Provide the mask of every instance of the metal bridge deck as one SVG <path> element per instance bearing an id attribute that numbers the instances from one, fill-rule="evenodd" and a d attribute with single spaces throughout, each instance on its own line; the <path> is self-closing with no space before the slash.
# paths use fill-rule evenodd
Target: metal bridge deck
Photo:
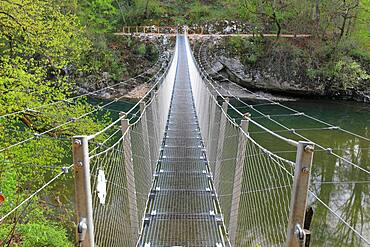
<path id="1" fill-rule="evenodd" d="M 146 221 L 141 242 L 146 246 L 222 246 L 222 239 L 220 231 L 221 218 L 215 213 L 216 198 L 213 189 L 200 132 L 192 94 L 185 48 L 184 37 L 179 37 L 179 56 L 173 94 L 166 129 L 166 133 L 163 140 L 163 148 L 157 170 L 156 178 L 154 182 L 156 190 L 152 190 L 150 208 L 151 214 L 146 216 Z"/>

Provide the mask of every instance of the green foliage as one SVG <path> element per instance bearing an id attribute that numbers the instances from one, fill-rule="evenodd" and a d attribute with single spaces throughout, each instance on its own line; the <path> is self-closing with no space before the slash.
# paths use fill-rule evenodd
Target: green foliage
<path id="1" fill-rule="evenodd" d="M 118 50 L 114 50 L 109 47 L 112 37 L 107 34 L 97 34 L 92 38 L 93 44 L 91 48 L 84 58 L 82 63 L 84 70 L 87 74 L 98 74 L 104 72 L 108 72 L 112 80 L 119 81 L 122 77 L 126 70 L 126 69 L 121 59 L 121 55 Z"/>
<path id="2" fill-rule="evenodd" d="M 146 53 L 146 45 L 143 43 L 142 45 L 141 43 L 139 47 L 138 45 L 137 52 L 140 56 L 144 56 Z"/>
<path id="3" fill-rule="evenodd" d="M 334 70 L 334 74 L 336 81 L 336 82 L 339 86 L 341 88 L 345 90 L 348 88 L 352 88 L 356 87 L 360 85 L 365 85 L 370 88 L 370 75 L 365 72 L 361 67 L 361 65 L 351 59 L 346 59 L 348 60 L 339 60 L 339 61 L 335 63 Z"/>
<path id="4" fill-rule="evenodd" d="M 117 24 L 120 19 L 120 14 L 118 8 L 114 5 L 112 0 L 99 0 L 89 1 L 85 0 L 80 2 L 78 14 L 80 20 L 86 27 L 86 33 L 92 44 L 87 52 L 86 52 L 82 62 L 85 74 L 100 74 L 103 72 L 108 72 L 110 79 L 117 81 L 121 80 L 122 76 L 126 71 L 125 67 L 122 62 L 119 54 L 109 47 L 112 39 L 112 33 L 115 32 Z"/>
<path id="5" fill-rule="evenodd" d="M 19 226 L 17 230 L 24 240 L 22 242 L 22 246 L 36 246 L 34 247 L 40 246 L 67 247 L 74 246 L 68 240 L 66 236 L 66 231 L 62 228 L 54 225 L 42 223 L 33 223 L 23 224 Z"/>
<path id="6" fill-rule="evenodd" d="M 79 24 L 78 19 L 74 16 L 69 14 L 63 15 L 58 7 L 47 1 L 31 1 L 22 1 L 4 2 L 1 6 L 3 11 L 10 17 L 2 19 L 2 25 L 7 27 L 0 30 L 0 47 L 2 54 L 0 62 L 0 90 L 7 93 L 0 100 L 0 113 L 4 113 L 22 108 L 35 106 L 43 102 L 61 99 L 70 90 L 71 85 L 66 83 L 66 79 L 63 75 L 63 69 L 67 69 L 69 65 L 79 63 L 82 55 L 89 49 L 90 43 L 82 34 L 82 28 Z M 17 101 L 16 105 L 8 101 Z M 49 94 L 45 95 L 46 90 Z"/>
<path id="7" fill-rule="evenodd" d="M 91 32 L 95 34 L 96 33 L 103 33 L 112 32 L 115 30 L 117 23 L 119 19 L 119 12 L 117 8 L 113 4 L 113 0 L 82 0 L 79 5 L 80 7 L 79 15 L 83 23 L 88 26 Z"/>
<path id="8" fill-rule="evenodd" d="M 163 3 L 157 0 L 134 0 L 132 4 L 127 7 L 128 11 L 123 12 L 124 18 L 127 22 L 126 25 L 133 25 L 154 24 L 159 25 L 162 19 L 164 19 L 166 14 L 166 10 Z"/>
<path id="9" fill-rule="evenodd" d="M 346 90 L 352 88 L 365 89 L 370 87 L 370 77 L 368 73 L 363 69 L 359 63 L 353 60 L 349 57 L 341 57 L 341 59 L 337 61 L 329 62 L 327 64 L 323 64 L 320 68 L 316 69 L 308 69 L 307 73 L 309 77 L 314 80 L 318 78 L 323 78 L 323 80 L 327 82 L 332 90 L 338 89 L 342 90 Z"/>
<path id="10" fill-rule="evenodd" d="M 234 55 L 238 55 L 243 54 L 241 57 L 243 63 L 245 64 L 254 65 L 260 58 L 263 55 L 264 51 L 264 44 L 262 39 L 258 37 L 255 38 L 245 39 L 239 36 L 229 37 L 227 46 L 228 48 L 230 53 Z"/>
<path id="11" fill-rule="evenodd" d="M 94 47 L 73 8 L 68 8 L 65 0 L 61 6 L 52 0 L 16 0 L 12 1 L 2 1 L 0 8 L 0 50 L 2 54 L 0 58 L 0 115 L 37 107 L 70 97 L 74 86 L 73 75 L 74 71 L 82 71 L 86 57 Z M 109 115 L 105 114 L 98 116 L 87 115 L 79 120 L 71 121 L 94 110 L 93 106 L 88 104 L 83 97 L 72 102 L 66 101 L 39 108 L 35 111 L 26 111 L 7 117 L 0 117 L 0 149 L 8 148 L 13 144 L 23 140 L 28 140 L 23 144 L 15 146 L 0 154 L 0 190 L 6 199 L 0 208 L 0 215 L 4 215 L 29 196 L 58 173 L 62 166 L 69 166 L 71 162 L 70 137 L 74 135 L 92 134 L 107 124 Z M 73 206 L 70 202 L 71 194 L 66 194 L 56 188 L 63 188 L 67 191 L 72 191 L 70 182 L 66 182 L 71 177 L 65 174 L 5 220 L 0 227 L 0 245 L 9 240 L 11 245 L 32 246 L 72 246 L 65 233 L 70 230 L 72 220 L 64 214 Z M 48 133 L 38 137 L 34 134 L 43 133 L 48 130 Z"/>
<path id="12" fill-rule="evenodd" d="M 200 21 L 205 20 L 209 19 L 211 12 L 210 7 L 206 5 L 202 4 L 199 0 L 198 1 L 194 1 L 190 8 L 189 15 L 191 21 L 194 22 L 202 22 Z"/>

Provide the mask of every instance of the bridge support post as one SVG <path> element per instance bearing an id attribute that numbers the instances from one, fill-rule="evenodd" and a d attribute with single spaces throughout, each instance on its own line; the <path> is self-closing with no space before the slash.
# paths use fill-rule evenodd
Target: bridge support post
<path id="1" fill-rule="evenodd" d="M 208 142 L 206 147 L 207 149 L 207 154 L 210 155 L 213 153 L 214 147 L 212 138 L 212 134 L 218 130 L 216 130 L 214 129 L 214 125 L 215 121 L 218 121 L 214 118 L 216 118 L 215 114 L 216 110 L 216 103 L 215 103 L 212 95 L 211 94 L 209 101 L 210 99 L 210 106 L 209 113 L 210 115 L 208 125 L 209 126 L 208 133 L 208 138 L 207 136 Z M 211 157 L 207 157 L 209 158 L 209 162 L 212 162 Z"/>
<path id="2" fill-rule="evenodd" d="M 248 130 L 250 115 L 249 113 L 246 113 L 243 120 L 241 120 L 241 124 L 240 126 L 243 131 L 239 131 L 238 147 L 236 164 L 234 177 L 232 198 L 230 214 L 230 219 L 228 233 L 229 231 L 229 238 L 232 246 L 235 246 L 236 237 L 237 231 L 238 215 L 239 211 L 240 203 L 241 192 L 243 180 L 243 172 L 246 154 L 246 147 L 248 139 L 246 135 Z"/>
<path id="3" fill-rule="evenodd" d="M 152 110 L 152 114 L 153 124 L 154 132 L 154 141 L 155 147 L 159 150 L 155 150 L 159 152 L 158 153 L 159 155 L 160 142 L 161 137 L 159 137 L 158 121 L 158 116 L 157 112 L 158 108 L 157 103 L 157 95 L 153 90 L 151 93 L 152 102 L 151 104 Z M 155 159 L 158 159 L 158 155 L 156 156 L 157 158 Z M 155 162 L 158 160 L 152 160 Z"/>
<path id="4" fill-rule="evenodd" d="M 146 109 L 146 104 L 145 102 L 141 102 L 140 105 L 140 110 L 142 117 L 142 121 L 141 119 L 142 125 L 142 131 L 144 148 L 144 152 L 146 156 L 146 159 L 149 160 L 150 168 L 149 166 L 151 177 L 153 174 L 153 172 L 155 164 L 151 159 L 151 154 L 149 142 L 149 136 L 147 119 L 146 112 L 145 107 Z"/>
<path id="5" fill-rule="evenodd" d="M 211 96 L 211 102 L 212 100 L 211 107 L 211 111 L 210 109 L 211 116 L 209 126 L 210 126 L 208 139 L 209 143 L 207 147 L 207 152 L 209 161 L 209 165 L 214 175 L 215 172 L 215 166 L 217 158 L 217 147 L 218 143 L 219 127 L 217 124 L 220 120 L 218 115 L 216 113 L 216 109 L 218 109 L 218 105 L 216 104 L 217 98 L 213 96 Z"/>
<path id="6" fill-rule="evenodd" d="M 94 229 L 93 220 L 92 197 L 91 189 L 90 172 L 90 163 L 88 145 L 88 136 L 74 136 L 72 144 L 74 171 L 75 194 L 77 222 L 77 227 L 76 231 L 77 241 L 81 246 L 86 247 L 94 247 Z"/>
<path id="7" fill-rule="evenodd" d="M 128 199 L 131 230 L 132 232 L 132 240 L 134 244 L 137 241 L 140 229 L 139 224 L 137 204 L 136 191 L 134 172 L 132 152 L 131 141 L 130 131 L 129 124 L 129 119 L 127 119 L 126 113 L 120 113 L 120 117 L 122 117 L 121 124 L 122 134 L 124 135 L 123 139 L 124 161 L 125 170 L 127 183 Z"/>
<path id="8" fill-rule="evenodd" d="M 304 228 L 304 223 L 306 208 L 307 198 L 311 168 L 313 157 L 314 147 L 314 143 L 303 141 L 298 142 L 295 168 L 291 199 L 290 204 L 290 209 L 287 233 L 286 247 L 293 247 L 304 246 L 307 232 Z"/>
<path id="9" fill-rule="evenodd" d="M 226 98 L 222 105 L 222 110 L 221 115 L 219 132 L 217 150 L 217 157 L 215 166 L 214 183 L 215 189 L 218 194 L 218 192 L 220 179 L 221 167 L 223 156 L 224 139 L 225 135 L 226 121 L 227 121 L 226 117 L 224 113 L 228 114 L 227 113 L 228 108 L 229 100 L 230 99 Z"/>

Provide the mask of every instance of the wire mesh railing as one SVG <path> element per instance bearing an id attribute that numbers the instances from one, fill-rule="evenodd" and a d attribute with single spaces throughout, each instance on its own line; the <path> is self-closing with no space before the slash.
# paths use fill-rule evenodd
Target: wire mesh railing
<path id="1" fill-rule="evenodd" d="M 155 84 L 157 79 L 167 70 L 167 66 L 158 59 L 154 65 L 143 73 L 124 81 L 103 87 L 93 91 L 78 94 L 78 90 L 61 95 L 55 95 L 52 101 L 43 102 L 39 101 L 30 101 L 22 102 L 13 109 L 9 109 L 0 116 L 0 238 L 0 246 L 23 244 L 27 246 L 50 246 L 58 245 L 58 241 L 64 242 L 66 246 L 73 244 L 75 239 L 73 233 L 75 217 L 73 196 L 74 192 L 73 185 L 71 143 L 71 137 L 77 133 L 87 135 L 95 133 L 104 127 L 115 115 L 113 107 L 124 105 L 129 108 L 134 104 L 130 101 L 125 101 L 123 94 L 109 100 L 93 100 L 89 98 L 103 92 L 118 93 L 121 86 L 128 82 L 134 82 L 139 79 L 145 83 Z M 107 145 L 117 137 L 114 126 L 92 142 Z M 134 118 L 134 109 L 128 116 Z M 106 137 L 111 134 L 111 138 Z"/>
<path id="2" fill-rule="evenodd" d="M 341 122 L 339 127 L 316 117 L 318 113 L 316 108 L 310 115 L 305 112 L 311 110 L 306 106 L 300 111 L 294 108 L 300 107 L 299 101 L 293 106 L 288 102 L 282 103 L 273 98 L 267 97 L 262 93 L 257 93 L 242 87 L 215 70 L 209 63 L 209 57 L 215 56 L 208 53 L 203 41 L 199 48 L 198 57 L 204 75 L 220 94 L 227 95 L 240 112 L 250 111 L 253 120 L 266 124 L 276 133 L 295 139 L 297 138 L 313 142 L 317 148 L 314 162 L 310 185 L 308 207 L 313 210 L 315 214 L 310 225 L 314 236 L 310 240 L 312 244 L 319 245 L 324 243 L 332 245 L 339 244 L 351 246 L 366 246 L 370 244 L 368 217 L 366 213 L 369 204 L 367 198 L 369 170 L 367 168 L 369 153 L 369 140 L 366 129 L 366 121 L 357 121 L 353 118 L 347 122 Z M 292 154 L 296 151 L 266 138 L 267 132 L 263 130 L 256 131 L 256 126 L 252 126 L 250 133 L 258 140 L 264 142 L 273 153 L 292 159 Z M 359 122 L 363 127 L 363 134 L 351 132 Z M 248 93 L 241 99 L 240 92 Z M 346 115 L 341 110 L 341 116 Z M 235 119 L 242 119 L 240 115 Z M 326 115 L 329 109 L 324 110 Z M 346 124 L 348 129 L 343 128 Z"/>
<path id="3" fill-rule="evenodd" d="M 309 174 L 313 155 L 313 144 L 308 142 L 297 142 L 281 136 L 271 131 L 262 125 L 255 123 L 264 131 L 270 134 L 271 138 L 275 138 L 297 147 L 297 158 L 295 162 L 280 157 L 267 150 L 248 135 L 248 124 L 251 120 L 248 115 L 242 114 L 223 97 L 211 83 L 204 83 L 205 78 L 201 73 L 191 52 L 189 41 L 187 41 L 187 53 L 192 87 L 196 109 L 201 116 L 199 120 L 202 135 L 205 141 L 207 153 L 217 155 L 209 158 L 213 174 L 216 192 L 219 199 L 222 213 L 230 241 L 233 246 L 298 246 L 304 243 L 309 232 L 304 229 L 305 214 L 308 189 Z M 228 115 L 228 110 L 239 113 L 242 120 L 240 125 Z M 218 96 L 223 101 L 222 106 L 219 101 Z"/>
<path id="4" fill-rule="evenodd" d="M 161 141 L 163 136 L 168 113 L 177 64 L 177 50 L 176 48 L 171 63 L 162 77 L 151 89 L 130 111 L 120 114 L 119 118 L 92 136 L 78 136 L 74 138 L 73 147 L 75 182 L 77 223 L 78 221 L 77 232 L 78 243 L 82 246 L 135 246 L 139 238 L 139 234 L 143 220 L 145 209 L 152 183 L 154 167 L 159 157 Z M 128 117 L 135 108 L 138 113 L 130 122 Z M 109 137 L 102 141 L 98 137 L 104 134 Z"/>
<path id="5" fill-rule="evenodd" d="M 313 156 L 313 142 L 298 142 L 282 136 L 250 118 L 249 114 L 243 114 L 225 98 L 211 82 L 206 83 L 206 78 L 198 67 L 191 53 L 189 42 L 185 37 L 186 59 L 182 58 L 181 69 L 178 69 L 179 46 L 178 42 L 171 62 L 166 71 L 145 96 L 127 112 L 122 112 L 118 118 L 92 135 L 77 136 L 73 137 L 73 164 L 51 174 L 42 173 L 45 178 L 45 183 L 34 185 L 35 190 L 25 193 L 16 207 L 0 218 L 0 222 L 10 225 L 27 212 L 30 217 L 37 217 L 37 211 L 32 215 L 32 204 L 44 200 L 45 205 L 55 201 L 45 191 L 53 185 L 65 190 L 62 178 L 73 165 L 74 174 L 77 232 L 77 240 L 80 246 L 131 246 L 147 244 L 147 240 L 156 241 L 160 245 L 190 242 L 208 246 L 212 242 L 219 246 L 274 246 L 303 246 L 311 234 L 307 229 L 306 208 L 308 193 L 326 205 L 309 187 L 310 170 Z M 295 147 L 296 161 L 284 158 L 268 150 L 252 138 L 248 130 L 250 121 L 273 139 Z M 64 208 L 60 206 L 44 207 L 62 215 Z M 154 215 L 156 219 L 149 228 L 144 228 L 146 221 Z M 346 225 L 361 241 L 367 241 L 360 233 Z M 147 230 L 147 238 L 140 242 L 141 229 Z M 50 150 L 56 146 L 47 147 L 47 137 L 41 148 Z M 230 112 L 238 115 L 239 122 L 230 117 Z M 331 211 L 345 225 L 347 220 Z M 22 147 L 21 143 L 1 151 Z M 155 192 L 157 194 L 152 204 L 148 203 Z M 13 242 L 7 237 L 1 244 Z M 31 137 L 30 143 L 40 139 Z M 190 85 L 183 82 L 190 78 Z M 176 76 L 176 71 L 181 71 L 181 75 Z M 42 155 L 51 151 L 43 150 Z M 27 217 L 22 217 L 22 221 L 27 221 Z M 162 179 L 155 180 L 160 174 Z M 176 89 L 173 93 L 176 78 Z"/>

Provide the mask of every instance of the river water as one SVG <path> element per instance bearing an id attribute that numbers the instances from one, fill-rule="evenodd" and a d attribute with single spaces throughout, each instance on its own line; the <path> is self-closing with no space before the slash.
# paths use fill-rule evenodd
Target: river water
<path id="1" fill-rule="evenodd" d="M 311 246 L 368 246 L 350 227 L 370 241 L 370 197 L 369 193 L 370 183 L 370 142 L 366 140 L 344 132 L 340 130 L 321 129 L 329 126 L 303 116 L 291 116 L 291 111 L 285 109 L 278 105 L 263 105 L 266 101 L 262 102 L 250 101 L 249 104 L 256 104 L 255 109 L 269 115 L 280 123 L 325 148 L 331 148 L 333 153 L 337 154 L 346 160 L 342 160 L 332 155 L 325 150 L 316 146 L 311 176 L 310 190 L 323 201 L 319 202 L 311 193 L 308 204 L 314 211 L 312 223 L 310 229 L 312 233 Z M 352 102 L 325 100 L 296 100 L 281 103 L 294 109 L 362 136 L 370 138 L 370 105 Z M 253 138 L 269 150 L 289 160 L 295 161 L 295 148 L 262 131 L 251 123 L 249 130 Z M 249 112 L 256 121 L 286 137 L 299 141 L 304 139 L 287 131 L 282 127 L 253 110 L 238 102 L 233 102 L 242 112 Z M 324 204 L 328 205 L 334 212 L 329 211 Z M 343 221 L 348 222 L 347 227 Z"/>

